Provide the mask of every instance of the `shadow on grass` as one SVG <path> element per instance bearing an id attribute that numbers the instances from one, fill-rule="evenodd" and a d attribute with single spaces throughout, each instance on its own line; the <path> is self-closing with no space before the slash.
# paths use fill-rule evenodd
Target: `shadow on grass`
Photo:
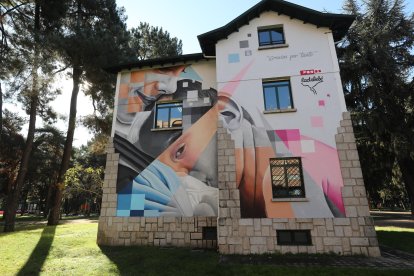
<path id="1" fill-rule="evenodd" d="M 32 252 L 29 258 L 25 264 L 20 270 L 17 275 L 37 275 L 39 274 L 44 263 L 48 255 L 55 236 L 56 226 L 46 226 L 43 231 L 39 240 L 36 246 Z"/>
<path id="2" fill-rule="evenodd" d="M 397 231 L 393 231 L 379 230 L 381 231 L 377 231 L 378 240 L 381 245 L 384 245 L 391 248 L 404 251 L 409 253 L 414 254 L 414 232 Z"/>
<path id="3" fill-rule="evenodd" d="M 220 271 L 218 261 L 218 255 L 215 251 L 193 250 L 186 248 L 165 248 L 145 246 L 114 247 L 106 246 L 100 246 L 102 253 L 106 255 L 116 266 L 120 275 L 136 275 L 137 271 L 144 274 L 161 275 L 168 273 L 170 275 L 200 275 L 220 275 Z"/>

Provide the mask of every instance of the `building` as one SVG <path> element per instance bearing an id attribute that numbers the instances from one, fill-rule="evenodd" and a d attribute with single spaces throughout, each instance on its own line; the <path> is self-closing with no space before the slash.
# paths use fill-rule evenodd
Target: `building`
<path id="1" fill-rule="evenodd" d="M 360 254 L 372 256 L 380 255 L 373 222 L 370 216 L 350 115 L 346 109 L 335 48 L 335 43 L 343 38 L 355 18 L 348 15 L 323 13 L 279 0 L 263 0 L 225 26 L 198 36 L 203 53 L 142 61 L 110 68 L 118 76 L 112 133 L 113 141 L 109 144 L 101 217 L 99 221 L 98 243 L 108 245 L 142 245 L 217 248 L 224 254 L 242 254 L 275 252 Z"/>

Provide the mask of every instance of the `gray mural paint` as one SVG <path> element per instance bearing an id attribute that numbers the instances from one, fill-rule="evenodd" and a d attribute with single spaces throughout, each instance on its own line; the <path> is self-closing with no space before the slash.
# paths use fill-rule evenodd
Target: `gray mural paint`
<path id="1" fill-rule="evenodd" d="M 239 41 L 240 48 L 249 48 L 249 41 L 247 40 L 242 40 L 244 41 Z"/>

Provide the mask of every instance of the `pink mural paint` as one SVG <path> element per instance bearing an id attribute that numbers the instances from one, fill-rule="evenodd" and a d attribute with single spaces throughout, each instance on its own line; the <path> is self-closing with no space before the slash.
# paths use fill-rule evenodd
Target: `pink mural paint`
<path id="1" fill-rule="evenodd" d="M 334 148 L 310 137 L 301 135 L 301 140 L 314 140 L 315 152 L 302 152 L 299 146 L 294 145 L 289 148 L 293 156 L 302 156 L 302 163 L 305 170 L 316 183 L 321 186 L 321 189 L 329 194 L 326 194 L 329 198 L 342 213 L 345 214 L 345 210 L 341 194 L 341 189 L 343 186 L 343 181 L 340 169 L 340 165 L 337 150 Z M 322 186 L 325 185 L 325 188 Z"/>
<path id="2" fill-rule="evenodd" d="M 322 127 L 324 126 L 323 117 L 321 116 L 313 116 L 310 118 L 311 122 L 311 126 L 314 127 Z"/>
<path id="3" fill-rule="evenodd" d="M 300 133 L 299 129 L 286 129 L 284 130 L 275 130 L 275 132 L 279 137 L 282 141 L 299 141 L 300 139 Z"/>
<path id="4" fill-rule="evenodd" d="M 231 97 L 232 96 L 239 85 L 240 81 L 244 76 L 252 65 L 254 61 L 254 60 L 248 64 L 235 76 L 228 82 L 227 83 L 224 87 L 220 89 L 220 92 L 225 92 L 229 96 Z"/>
<path id="5" fill-rule="evenodd" d="M 325 101 L 323 100 L 319 100 L 318 103 L 319 106 L 325 106 Z"/>

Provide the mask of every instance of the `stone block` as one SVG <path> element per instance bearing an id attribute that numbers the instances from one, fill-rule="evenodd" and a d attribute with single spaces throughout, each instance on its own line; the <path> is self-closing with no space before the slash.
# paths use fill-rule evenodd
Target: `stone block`
<path id="1" fill-rule="evenodd" d="M 261 232 L 262 230 L 262 236 L 266 237 L 270 236 L 270 227 L 268 226 L 262 226 Z"/>
<path id="2" fill-rule="evenodd" d="M 240 193 L 238 189 L 234 189 L 236 190 L 231 190 L 230 193 L 231 199 L 238 200 L 240 199 Z"/>
<path id="3" fill-rule="evenodd" d="M 341 238 L 335 237 L 323 237 L 323 242 L 324 246 L 338 246 L 342 245 L 342 243 Z"/>
<path id="4" fill-rule="evenodd" d="M 351 113 L 347 111 L 346 111 L 342 113 L 342 116 L 343 120 L 351 120 Z"/>
<path id="5" fill-rule="evenodd" d="M 261 221 L 261 225 L 265 225 L 268 226 L 272 225 L 272 219 L 266 218 L 262 218 Z"/>
<path id="6" fill-rule="evenodd" d="M 347 161 L 346 151 L 342 150 L 338 150 L 337 153 L 338 151 L 338 157 L 340 161 Z"/>
<path id="7" fill-rule="evenodd" d="M 229 199 L 230 198 L 229 193 L 229 191 L 227 190 L 219 190 L 219 199 L 221 200 L 225 199 Z"/>
<path id="8" fill-rule="evenodd" d="M 228 237 L 227 240 L 228 244 L 239 245 L 241 245 L 243 241 L 242 237 Z"/>
<path id="9" fill-rule="evenodd" d="M 327 236 L 327 234 L 326 227 L 324 226 L 317 226 L 316 228 L 317 236 L 323 236 L 321 237 Z"/>
<path id="10" fill-rule="evenodd" d="M 343 198 L 354 198 L 354 192 L 353 187 L 349 186 L 344 186 L 340 189 L 342 190 L 342 194 Z"/>
<path id="11" fill-rule="evenodd" d="M 366 197 L 366 191 L 364 186 L 356 186 L 354 187 L 353 188 L 354 196 L 357 197 Z"/>
<path id="12" fill-rule="evenodd" d="M 355 206 L 345 206 L 345 210 L 347 218 L 348 217 L 356 217 L 358 216 L 357 209 Z"/>
<path id="13" fill-rule="evenodd" d="M 202 233 L 191 233 L 190 235 L 190 239 L 193 240 L 201 240 L 202 238 Z"/>
<path id="14" fill-rule="evenodd" d="M 356 179 L 344 179 L 344 186 L 353 186 L 357 185 L 357 183 Z"/>
<path id="15" fill-rule="evenodd" d="M 346 152 L 347 158 L 347 160 L 353 161 L 354 160 L 359 160 L 358 153 L 358 151 L 356 150 L 349 150 Z M 352 166 L 352 162 L 350 162 L 351 164 Z"/>
<path id="16" fill-rule="evenodd" d="M 230 214 L 232 218 L 240 218 L 241 216 L 240 208 L 231 208 L 230 211 L 231 214 Z"/>
<path id="17" fill-rule="evenodd" d="M 364 226 L 364 232 L 366 237 L 376 237 L 376 232 L 374 226 Z"/>
<path id="18" fill-rule="evenodd" d="M 326 224 L 326 228 L 327 230 L 331 230 L 332 232 L 333 228 L 333 223 L 332 219 L 327 218 L 326 220 L 325 218 Z"/>
<path id="19" fill-rule="evenodd" d="M 358 215 L 361 217 L 370 216 L 370 214 L 368 206 L 358 206 L 357 209 Z"/>
<path id="20" fill-rule="evenodd" d="M 349 119 L 344 119 L 340 121 L 340 126 L 343 127 L 352 126 L 352 121 Z"/>
<path id="21" fill-rule="evenodd" d="M 266 243 L 266 238 L 264 237 L 251 237 L 250 240 L 250 244 L 253 245 L 265 245 Z"/>
<path id="22" fill-rule="evenodd" d="M 350 174 L 351 178 L 363 178 L 362 172 L 361 168 L 350 168 Z"/>
<path id="23" fill-rule="evenodd" d="M 355 206 L 360 205 L 360 202 L 358 198 L 350 197 L 348 198 L 344 198 L 343 200 L 345 208 L 347 206 Z"/>
<path id="24" fill-rule="evenodd" d="M 344 235 L 344 231 L 343 226 L 334 226 L 334 232 L 336 237 L 343 237 Z"/>
<path id="25" fill-rule="evenodd" d="M 274 222 L 273 225 L 273 229 L 276 230 L 285 230 L 286 228 L 286 223 L 280 223 Z"/>
<path id="26" fill-rule="evenodd" d="M 336 146 L 337 150 L 341 150 L 345 151 L 349 149 L 348 143 L 337 143 Z"/>
<path id="27" fill-rule="evenodd" d="M 377 246 L 379 245 L 378 242 L 377 238 L 375 237 L 371 238 L 369 238 L 369 242 L 370 246 L 378 247 Z"/>
<path id="28" fill-rule="evenodd" d="M 346 132 L 346 128 L 344 127 L 337 127 L 337 133 L 340 134 L 341 134 Z"/>
<path id="29" fill-rule="evenodd" d="M 343 135 L 341 134 L 337 134 L 336 133 L 335 138 L 336 143 L 343 143 L 344 142 Z"/>
<path id="30" fill-rule="evenodd" d="M 325 220 L 320 218 L 316 218 L 314 219 L 313 220 L 313 225 L 318 226 L 325 225 Z"/>
<path id="31" fill-rule="evenodd" d="M 351 246 L 369 246 L 369 239 L 367 238 L 356 237 L 352 237 L 351 236 L 350 241 Z"/>
<path id="32" fill-rule="evenodd" d="M 364 206 L 368 206 L 368 201 L 366 197 L 361 197 L 363 198 L 359 198 L 359 205 Z"/>
<path id="33" fill-rule="evenodd" d="M 253 225 L 253 219 L 246 219 L 244 218 L 239 220 L 239 225 Z"/>
<path id="34" fill-rule="evenodd" d="M 341 172 L 342 176 L 345 180 L 345 178 L 350 178 L 351 174 L 350 173 L 350 168 L 341 168 Z"/>
<path id="35" fill-rule="evenodd" d="M 368 247 L 368 256 L 373 257 L 381 257 L 381 253 L 379 247 L 375 246 L 376 247 Z"/>

